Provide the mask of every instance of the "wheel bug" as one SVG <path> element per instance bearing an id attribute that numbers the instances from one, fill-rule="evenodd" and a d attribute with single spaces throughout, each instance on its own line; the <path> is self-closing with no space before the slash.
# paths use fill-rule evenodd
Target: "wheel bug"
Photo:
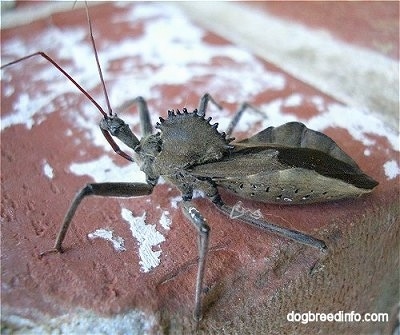
<path id="1" fill-rule="evenodd" d="M 231 213 L 232 208 L 224 203 L 219 195 L 217 187 L 228 189 L 241 197 L 259 201 L 287 204 L 309 203 L 355 196 L 368 192 L 376 186 L 376 182 L 361 172 L 353 160 L 340 150 L 334 142 L 322 134 L 308 129 L 300 123 L 290 123 L 277 128 L 269 128 L 245 140 L 234 142 L 230 136 L 243 113 L 250 105 L 243 104 L 229 126 L 225 134 L 218 131 L 217 126 L 210 124 L 211 119 L 205 117 L 208 102 L 218 105 L 210 95 L 206 94 L 202 97 L 197 111 L 169 111 L 167 120 L 161 119 L 157 125 L 158 133 L 154 134 L 145 100 L 139 97 L 135 100 L 139 107 L 143 137 L 140 141 L 130 130 L 123 120 L 119 118 L 112 112 L 99 63 L 93 37 L 91 24 L 88 16 L 91 39 L 108 107 L 108 114 L 69 76 L 45 54 L 39 53 L 54 65 L 76 85 L 96 106 L 104 114 L 100 124 L 101 130 L 115 151 L 123 157 L 140 165 L 147 177 L 147 184 L 132 184 L 113 183 L 89 184 L 76 196 L 65 218 L 53 251 L 62 252 L 62 244 L 72 219 L 82 199 L 90 195 L 113 196 L 136 196 L 150 194 L 157 182 L 159 175 L 179 188 L 183 197 L 182 208 L 185 215 L 198 230 L 200 252 L 194 314 L 196 319 L 200 319 L 202 314 L 201 297 L 205 264 L 208 246 L 209 227 L 204 219 L 191 200 L 193 189 L 201 189 L 221 211 L 227 214 Z M 274 232 L 302 243 L 324 250 L 326 247 L 324 242 L 296 231 L 283 228 L 244 215 L 240 219 L 264 230 Z M 111 136 L 115 136 L 135 152 L 132 157 L 120 149 Z"/>

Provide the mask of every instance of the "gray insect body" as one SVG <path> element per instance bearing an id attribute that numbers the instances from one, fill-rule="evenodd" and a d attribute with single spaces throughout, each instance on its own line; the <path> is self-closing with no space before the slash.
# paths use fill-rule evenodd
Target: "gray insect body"
<path id="1" fill-rule="evenodd" d="M 247 139 L 232 144 L 232 138 L 227 139 L 225 133 L 219 133 L 216 126 L 209 123 L 211 118 L 206 119 L 195 111 L 190 114 L 184 108 L 183 113 L 170 111 L 166 120 L 162 119 L 156 126 L 160 133 L 143 138 L 135 149 L 140 157 L 137 161 L 143 172 L 148 176 L 148 180 L 156 180 L 162 176 L 181 190 L 184 199 L 191 199 L 193 190 L 200 189 L 210 197 L 218 195 L 217 186 L 225 188 L 241 197 L 268 203 L 295 204 L 302 204 L 326 201 L 358 196 L 370 192 L 377 183 L 362 172 L 354 161 L 338 147 L 334 141 L 325 135 L 309 129 L 301 123 L 291 122 L 279 127 L 270 127 Z"/>
<path id="2" fill-rule="evenodd" d="M 185 109 L 181 112 L 169 111 L 167 119 L 160 119 L 156 126 L 158 132 L 154 133 L 150 120 L 150 115 L 145 100 L 140 97 L 133 100 L 138 106 L 143 137 L 139 140 L 124 121 L 112 112 L 102 74 L 92 33 L 91 38 L 101 81 L 108 108 L 108 113 L 67 73 L 52 59 L 43 52 L 37 52 L 2 66 L 2 68 L 39 55 L 45 58 L 70 80 L 97 108 L 103 115 L 99 128 L 116 153 L 129 160 L 137 163 L 146 176 L 147 183 L 89 183 L 78 192 L 65 216 L 54 246 L 51 250 L 45 251 L 41 255 L 56 252 L 63 252 L 62 244 L 75 213 L 83 199 L 89 196 L 100 196 L 129 197 L 150 195 L 160 176 L 181 190 L 183 200 L 181 206 L 183 213 L 198 232 L 199 256 L 195 296 L 194 316 L 197 322 L 202 318 L 202 303 L 203 281 L 210 229 L 206 220 L 191 200 L 195 189 L 201 190 L 213 203 L 217 209 L 230 216 L 235 212 L 234 208 L 224 203 L 219 194 L 219 187 L 228 190 L 240 197 L 268 203 L 291 204 L 304 204 L 359 196 L 372 190 L 378 183 L 362 172 L 355 162 L 337 146 L 335 142 L 324 134 L 309 129 L 299 122 L 291 122 L 276 128 L 270 127 L 249 138 L 235 142 L 229 137 L 244 111 L 250 106 L 245 103 L 236 113 L 225 133 L 220 133 L 217 129 L 218 124 L 210 124 L 211 118 L 205 118 L 207 105 L 210 101 L 219 107 L 208 93 L 201 98 L 198 109 L 190 113 Z M 323 251 L 327 249 L 325 242 L 295 230 L 284 228 L 262 220 L 262 215 L 242 211 L 234 218 L 261 229 L 265 232 L 270 232 Z M 133 156 L 128 155 L 118 147 L 112 136 L 117 138 L 133 150 Z M 89 14 L 87 13 L 89 28 L 92 30 Z"/>
<path id="3" fill-rule="evenodd" d="M 249 138 L 236 142 L 229 136 L 245 110 L 249 105 L 243 104 L 234 117 L 226 133 L 218 133 L 217 124 L 210 125 L 211 117 L 205 119 L 207 105 L 210 100 L 216 104 L 208 93 L 201 98 L 199 109 L 190 113 L 185 109 L 181 112 L 168 111 L 168 119 L 160 118 L 160 123 L 156 124 L 157 133 L 152 135 L 147 106 L 143 98 L 139 97 L 134 101 L 138 103 L 144 136 L 139 141 L 123 120 L 114 115 L 104 117 L 100 124 L 103 133 L 111 133 L 136 152 L 132 159 L 111 140 L 108 140 L 117 153 L 137 163 L 146 175 L 148 186 L 132 183 L 130 188 L 113 183 L 109 185 L 90 184 L 80 192 L 74 200 L 70 210 L 67 214 L 53 250 L 62 251 L 61 245 L 70 222 L 79 203 L 86 195 L 103 195 L 126 196 L 149 194 L 160 176 L 181 190 L 183 201 L 181 205 L 184 214 L 195 227 L 199 235 L 199 265 L 196 286 L 194 318 L 198 321 L 202 316 L 201 296 L 206 256 L 208 247 L 209 228 L 205 219 L 191 201 L 195 189 L 200 190 L 223 212 L 233 218 L 234 208 L 224 203 L 219 194 L 218 188 L 229 190 L 240 197 L 268 203 L 291 204 L 304 204 L 359 196 L 372 190 L 378 183 L 362 172 L 355 162 L 327 136 L 319 132 L 311 130 L 299 122 L 291 122 L 275 128 L 270 127 Z M 324 242 L 313 237 L 291 229 L 280 227 L 245 212 L 235 218 L 262 229 L 325 251 L 327 248 Z M 90 186 L 88 193 L 82 192 Z"/>

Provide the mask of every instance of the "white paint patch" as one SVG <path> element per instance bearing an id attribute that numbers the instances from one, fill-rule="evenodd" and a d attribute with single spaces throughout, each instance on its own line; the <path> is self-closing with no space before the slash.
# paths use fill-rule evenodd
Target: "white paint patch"
<path id="1" fill-rule="evenodd" d="M 187 87 L 188 93 L 183 92 L 180 103 L 184 103 L 186 94 L 196 93 L 199 97 L 205 93 L 205 88 L 217 98 L 223 93 L 224 101 L 236 102 L 251 101 L 252 97 L 268 89 L 277 90 L 282 89 L 286 84 L 285 77 L 279 73 L 266 70 L 263 64 L 249 52 L 232 45 L 220 45 L 204 43 L 205 30 L 195 25 L 176 7 L 159 3 L 136 4 L 127 6 L 124 14 L 111 13 L 109 20 L 115 24 L 129 22 L 132 27 L 144 21 L 144 33 L 138 37 L 127 34 L 125 38 L 115 41 L 104 40 L 98 47 L 99 56 L 104 72 L 112 106 L 116 107 L 139 95 L 149 98 L 158 99 L 163 95 L 159 88 L 169 84 Z M 99 78 L 90 43 L 84 41 L 88 29 L 80 28 L 66 28 L 61 30 L 53 26 L 32 40 L 19 36 L 4 42 L 2 46 L 4 61 L 10 61 L 38 50 L 45 50 L 56 59 L 71 64 L 65 68 L 86 90 L 90 91 L 99 86 Z M 5 116 L 2 121 L 2 130 L 17 124 L 23 124 L 29 129 L 47 118 L 48 114 L 54 111 L 54 100 L 62 103 L 67 111 L 73 103 L 67 100 L 69 93 L 80 94 L 77 89 L 52 66 L 44 62 L 43 66 L 39 67 L 32 77 L 32 83 L 27 81 L 13 106 L 14 113 Z M 65 115 L 74 127 L 87 131 L 88 136 L 94 143 L 109 148 L 105 140 L 97 141 L 102 136 L 97 126 L 99 116 L 91 102 L 85 101 L 79 112 L 75 110 Z M 13 92 L 12 73 L 8 68 L 3 80 L 8 92 Z M 35 81 L 39 79 L 49 84 L 45 91 L 35 90 Z M 215 58 L 232 59 L 227 63 L 212 65 Z M 123 116 L 126 122 L 137 127 L 139 120 L 137 116 L 130 120 Z M 101 103 L 104 99 L 101 93 L 94 93 L 93 98 Z M 112 71 L 114 62 L 121 63 L 117 75 Z M 30 67 L 26 62 L 12 68 Z M 170 104 L 169 108 L 183 107 Z M 204 81 L 204 85 L 195 84 Z M 153 19 L 147 20 L 150 15 Z"/>
<path id="2" fill-rule="evenodd" d="M 384 167 L 385 175 L 386 175 L 388 180 L 394 179 L 395 178 L 399 175 L 400 175 L 400 168 L 398 162 L 394 161 L 396 160 L 392 160 L 387 162 L 386 162 L 383 167 Z"/>
<path id="3" fill-rule="evenodd" d="M 156 225 L 146 224 L 146 212 L 141 216 L 134 216 L 132 212 L 125 208 L 121 208 L 121 214 L 122 218 L 128 223 L 132 234 L 135 239 L 137 239 L 139 246 L 139 251 L 141 270 L 144 272 L 148 272 L 160 264 L 161 249 L 156 251 L 152 250 L 155 247 L 159 248 L 159 244 L 164 241 L 165 241 L 165 237 L 161 233 L 156 230 Z"/>
<path id="4" fill-rule="evenodd" d="M 42 318 L 37 324 L 32 318 L 24 318 L 15 314 L 9 314 L 2 316 L 7 323 L 11 324 L 17 329 L 24 329 L 20 333 L 26 335 L 49 334 L 89 334 L 93 335 L 106 334 L 119 334 L 123 335 L 132 334 L 150 334 L 154 333 L 154 329 L 158 328 L 157 317 L 149 311 L 142 311 L 137 309 L 131 310 L 126 313 L 119 313 L 109 317 L 97 314 L 91 311 L 80 308 L 73 309 L 71 308 L 68 313 L 55 317 Z"/>
<path id="5" fill-rule="evenodd" d="M 294 107 L 301 106 L 301 105 L 303 101 L 303 95 L 296 93 L 295 93 L 286 98 L 283 105 L 286 107 Z"/>
<path id="6" fill-rule="evenodd" d="M 101 228 L 96 230 L 93 233 L 89 233 L 88 236 L 89 239 L 94 239 L 99 238 L 103 239 L 112 243 L 113 247 L 117 252 L 121 252 L 127 250 L 124 246 L 124 240 L 122 237 L 118 236 L 114 236 L 113 231 L 108 229 Z"/>
<path id="7" fill-rule="evenodd" d="M 144 173 L 142 172 L 136 164 L 129 164 L 122 167 L 115 164 L 111 158 L 107 155 L 103 155 L 97 159 L 89 161 L 82 163 L 74 163 L 70 165 L 70 171 L 75 174 L 79 176 L 83 175 L 87 175 L 93 178 L 95 182 L 141 182 L 145 183 L 146 181 Z"/>
<path id="8" fill-rule="evenodd" d="M 399 147 L 398 134 L 390 127 L 388 127 L 379 115 L 374 114 L 366 110 L 346 106 L 336 103 L 332 103 L 327 106 L 327 110 L 313 117 L 307 121 L 307 124 L 310 128 L 321 131 L 329 127 L 337 127 L 347 129 L 353 138 L 362 142 L 366 146 L 371 146 L 375 145 L 375 140 L 371 138 L 371 134 L 386 138 L 387 138 L 394 150 L 399 151 Z"/>
<path id="9" fill-rule="evenodd" d="M 159 222 L 162 227 L 167 230 L 170 230 L 170 227 L 172 223 L 172 220 L 171 220 L 169 211 L 163 211 L 160 218 Z"/>
<path id="10" fill-rule="evenodd" d="M 179 196 L 173 197 L 170 198 L 170 203 L 172 208 L 176 209 L 180 206 L 177 205 L 182 201 L 182 197 L 180 194 Z M 195 189 L 193 191 L 193 195 L 192 199 L 200 198 L 204 198 L 205 197 L 205 193 L 199 190 Z"/>
<path id="11" fill-rule="evenodd" d="M 263 128 L 270 126 L 278 126 L 291 121 L 297 121 L 305 123 L 307 127 L 321 132 L 330 127 L 335 127 L 348 130 L 352 137 L 361 142 L 367 147 L 375 145 L 375 140 L 369 135 L 373 134 L 382 137 L 387 138 L 394 150 L 399 151 L 399 147 L 398 134 L 390 127 L 378 116 L 365 110 L 354 108 L 337 103 L 324 104 L 322 100 L 313 97 L 311 101 L 318 103 L 318 108 L 321 108 L 321 113 L 308 119 L 302 119 L 293 114 L 286 113 L 282 113 L 282 107 L 286 100 L 278 99 L 273 100 L 266 104 L 260 106 L 260 110 L 264 112 L 267 117 L 263 123 Z M 247 129 L 241 125 L 239 129 L 243 131 Z"/>
<path id="12" fill-rule="evenodd" d="M 296 77 L 347 104 L 353 106 L 366 106 L 370 111 L 383 111 L 387 114 L 397 118 L 399 97 L 398 86 L 398 61 L 384 56 L 379 53 L 338 40 L 326 31 L 308 27 L 301 24 L 286 20 L 240 2 L 228 1 L 209 2 L 205 1 L 181 1 L 175 3 L 184 8 L 188 15 L 205 26 L 239 45 L 243 45 L 257 54 L 282 68 Z M 237 22 L 251 22 L 251 24 L 241 24 Z"/>
<path id="13" fill-rule="evenodd" d="M 177 209 L 178 207 L 178 203 L 182 201 L 182 197 L 181 196 L 177 196 L 175 197 L 171 197 L 170 200 L 171 207 L 174 209 Z"/>
<path id="14" fill-rule="evenodd" d="M 315 106 L 316 106 L 317 110 L 322 111 L 326 110 L 326 102 L 324 98 L 320 96 L 312 96 L 310 100 Z"/>
<path id="15" fill-rule="evenodd" d="M 45 160 L 43 164 L 43 171 L 44 175 L 50 179 L 53 179 L 54 175 L 54 171 L 51 165 Z"/>
<path id="16" fill-rule="evenodd" d="M 193 220 L 193 221 L 197 221 L 199 220 L 200 214 L 198 210 L 194 207 L 190 207 L 189 210 L 188 209 L 190 215 Z"/>
<path id="17" fill-rule="evenodd" d="M 255 96 L 268 90 L 283 90 L 286 86 L 286 77 L 280 73 L 266 70 L 265 65 L 250 53 L 238 47 L 227 44 L 219 45 L 205 42 L 206 31 L 192 23 L 183 12 L 167 3 L 148 3 L 122 4 L 126 9 L 123 14 L 110 13 L 109 22 L 115 25 L 128 22 L 130 27 L 142 25 L 143 35 L 127 34 L 117 41 L 105 39 L 97 46 L 111 100 L 111 105 L 115 107 L 140 95 L 153 100 L 150 111 L 160 102 L 169 104 L 162 111 L 152 113 L 153 124 L 157 116 L 169 108 L 183 107 L 186 98 L 190 95 L 202 96 L 208 90 L 217 101 L 239 103 L 246 101 L 251 102 Z M 14 125 L 23 124 L 29 129 L 45 121 L 52 111 L 62 108 L 65 121 L 78 132 L 83 132 L 87 141 L 111 154 L 112 150 L 98 128 L 99 114 L 91 103 L 85 100 L 77 106 L 74 100 L 82 94 L 53 67 L 39 58 L 30 60 L 35 63 L 35 71 L 31 71 L 29 61 L 18 64 L 2 71 L 2 84 L 4 97 L 15 96 L 12 113 L 5 113 L 1 123 L 2 131 Z M 18 36 L 2 42 L 2 54 L 3 62 L 14 60 L 42 49 L 67 65 L 65 69 L 90 93 L 101 86 L 90 43 L 86 40 L 87 28 L 58 28 L 54 26 L 50 27 L 36 36 Z M 398 150 L 398 134 L 388 127 L 375 115 L 364 110 L 336 104 L 327 104 L 323 97 L 315 96 L 310 99 L 322 113 L 307 120 L 300 120 L 293 115 L 281 113 L 284 106 L 296 106 L 307 98 L 295 92 L 287 98 L 270 101 L 259 109 L 266 112 L 263 127 L 276 126 L 294 120 L 304 122 L 310 128 L 322 131 L 329 127 L 339 127 L 348 130 L 353 137 L 372 149 L 376 143 L 371 135 L 381 136 L 388 139 L 394 149 Z M 97 182 L 112 181 L 145 182 L 145 176 L 134 163 L 123 167 L 115 165 L 109 157 L 105 155 L 95 160 L 70 165 L 70 171 L 78 175 L 89 175 Z M 186 89 L 174 101 L 166 102 L 162 100 L 164 85 L 180 85 Z M 247 112 L 237 126 L 237 131 L 248 131 L 260 117 L 255 113 Z M 220 122 L 219 130 L 224 131 L 231 120 L 226 110 L 214 114 L 214 107 L 209 106 L 214 122 Z M 32 74 L 31 80 L 26 79 L 17 90 L 12 77 L 22 71 Z M 393 62 L 389 64 L 385 61 L 383 67 L 378 67 L 374 73 L 388 78 L 393 76 L 393 71 L 387 72 Z M 137 113 L 130 115 L 123 113 L 122 117 L 133 128 L 137 128 L 139 121 Z M 46 90 L 37 90 L 36 80 L 47 82 Z M 102 104 L 104 99 L 99 89 L 97 93 L 92 93 L 95 100 Z M 180 196 L 172 199 L 172 207 L 177 209 Z M 323 54 L 318 57 L 322 62 L 329 62 L 331 58 Z M 281 43 L 270 43 L 274 47 L 286 47 Z M 376 82 L 379 87 L 396 87 Z M 272 42 L 278 35 L 268 34 Z M 357 68 L 362 57 L 345 59 L 357 59 Z M 287 31 L 298 34 L 297 30 L 291 28 Z M 305 59 L 297 59 L 302 66 Z M 301 66 L 301 73 L 309 73 Z M 118 72 L 112 72 L 118 63 Z M 225 62 L 214 61 L 219 59 L 229 61 Z M 374 88 L 374 92 L 385 92 Z M 363 69 L 369 70 L 364 63 Z M 297 51 L 295 46 L 290 51 Z M 239 7 L 239 15 L 243 13 Z"/>
<path id="18" fill-rule="evenodd" d="M 367 148 L 367 149 L 364 150 L 364 155 L 366 156 L 370 156 L 371 154 L 371 150 Z"/>

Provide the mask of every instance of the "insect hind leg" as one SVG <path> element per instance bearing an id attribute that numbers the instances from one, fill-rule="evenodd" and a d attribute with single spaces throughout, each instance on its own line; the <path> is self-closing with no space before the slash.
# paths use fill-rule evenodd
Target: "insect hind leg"
<path id="1" fill-rule="evenodd" d="M 295 230 L 279 226 L 260 219 L 255 218 L 251 217 L 245 213 L 241 213 L 240 215 L 235 216 L 235 218 L 253 226 L 257 227 L 265 232 L 272 233 L 292 240 L 302 244 L 316 248 L 323 252 L 327 252 L 327 247 L 324 241 L 320 240 L 309 235 Z M 228 215 L 232 218 L 232 213 L 234 212 L 234 208 L 225 204 L 221 200 L 217 202 L 214 202 L 221 211 Z"/>

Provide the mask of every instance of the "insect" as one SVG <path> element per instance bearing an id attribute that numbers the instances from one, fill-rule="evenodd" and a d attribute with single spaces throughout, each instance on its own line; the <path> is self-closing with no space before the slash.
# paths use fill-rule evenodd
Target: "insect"
<path id="1" fill-rule="evenodd" d="M 62 244 L 80 202 L 89 195 L 126 197 L 150 195 L 160 176 L 178 188 L 182 194 L 181 206 L 184 214 L 197 230 L 199 237 L 199 256 L 194 305 L 194 318 L 199 321 L 202 316 L 202 291 L 210 229 L 205 219 L 192 200 L 194 190 L 201 190 L 219 210 L 228 215 L 232 213 L 233 207 L 225 204 L 219 193 L 220 188 L 234 192 L 239 197 L 257 201 L 281 204 L 304 204 L 353 197 L 370 192 L 378 183 L 362 172 L 354 161 L 337 146 L 335 142 L 324 134 L 311 130 L 296 121 L 275 128 L 270 127 L 245 140 L 237 141 L 230 137 L 244 112 L 252 106 L 245 104 L 241 106 L 224 134 L 218 130 L 217 124 L 211 124 L 211 118 L 206 115 L 208 103 L 218 105 L 211 95 L 205 94 L 200 100 L 198 109 L 190 112 L 185 109 L 169 111 L 166 118 L 161 118 L 154 133 L 146 102 L 142 97 L 135 98 L 139 111 L 143 137 L 139 139 L 122 119 L 112 112 L 98 59 L 92 31 L 92 26 L 88 15 L 89 28 L 99 73 L 107 103 L 107 113 L 102 109 L 80 85 L 49 57 L 43 53 L 38 53 L 24 57 L 18 61 L 37 55 L 43 56 L 68 78 L 96 106 L 103 116 L 99 128 L 116 153 L 128 160 L 138 164 L 146 176 L 147 183 L 88 183 L 75 197 L 64 219 L 53 249 L 42 253 L 63 252 Z M 272 232 L 301 243 L 323 250 L 327 247 L 323 241 L 297 231 L 277 226 L 244 212 L 238 219 L 268 232 Z M 121 150 L 114 140 L 114 136 L 134 151 L 131 155 Z"/>

